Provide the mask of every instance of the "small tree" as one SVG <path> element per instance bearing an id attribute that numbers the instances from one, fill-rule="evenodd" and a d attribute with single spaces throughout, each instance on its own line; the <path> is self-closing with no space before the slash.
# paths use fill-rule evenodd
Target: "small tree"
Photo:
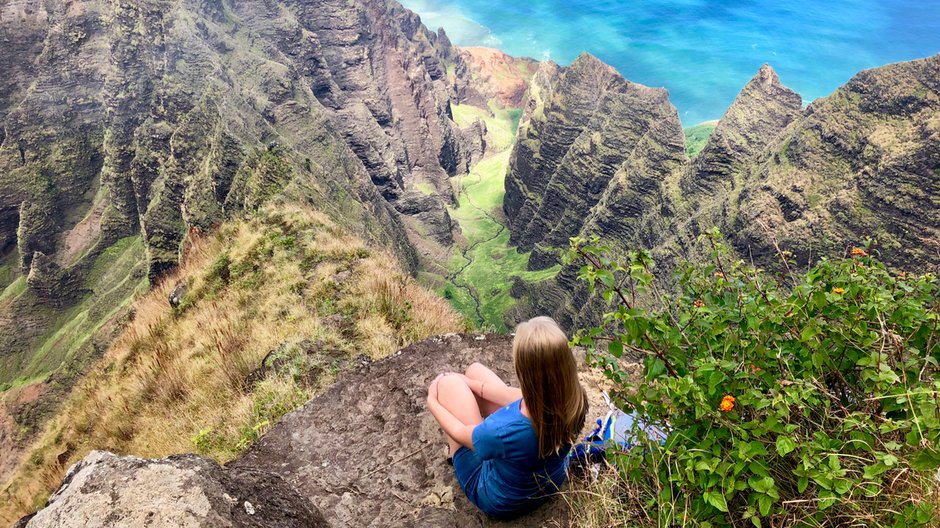
<path id="1" fill-rule="evenodd" d="M 935 472 L 940 462 L 940 380 L 936 379 L 940 357 L 940 298 L 937 278 L 931 274 L 918 276 L 890 272 L 864 248 L 856 248 L 843 260 L 824 260 L 803 275 L 794 274 L 784 257 L 785 280 L 776 281 L 744 262 L 731 259 L 717 230 L 704 236 L 712 249 L 710 264 L 684 266 L 677 272 L 681 293 L 668 296 L 654 285 L 651 255 L 643 251 L 630 252 L 624 264 L 614 262 L 598 240 L 573 239 L 566 259 L 585 263 L 579 275 L 613 307 L 600 326 L 579 331 L 573 341 L 588 348 L 590 360 L 618 385 L 617 400 L 669 434 L 661 446 L 637 431 L 643 446 L 609 455 L 612 463 L 642 489 L 661 526 L 916 526 L 937 523 Z M 633 379 L 621 368 L 623 355 L 643 358 L 642 380 Z"/>

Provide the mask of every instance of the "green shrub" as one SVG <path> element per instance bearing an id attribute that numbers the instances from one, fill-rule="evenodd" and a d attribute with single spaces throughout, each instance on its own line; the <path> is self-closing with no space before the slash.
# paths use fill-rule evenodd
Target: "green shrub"
<path id="1" fill-rule="evenodd" d="M 578 332 L 573 343 L 588 347 L 590 358 L 619 386 L 615 396 L 622 405 L 668 432 L 661 446 L 637 431 L 643 447 L 609 456 L 624 477 L 642 486 L 648 510 L 657 512 L 659 526 L 906 526 L 937 525 L 937 495 L 934 475 L 940 461 L 940 382 L 936 378 L 940 356 L 939 280 L 932 274 L 917 276 L 890 272 L 865 249 L 856 248 L 845 260 L 824 260 L 804 274 L 794 274 L 786 261 L 779 282 L 742 262 L 731 259 L 716 230 L 706 236 L 713 250 L 710 264 L 687 265 L 676 274 L 682 293 L 669 296 L 654 284 L 651 258 L 646 252 L 631 252 L 623 266 L 609 259 L 609 250 L 593 240 L 573 239 L 567 260 L 587 262 L 579 274 L 613 306 L 601 326 Z M 622 368 L 622 356 L 643 357 L 642 380 L 633 380 Z"/>

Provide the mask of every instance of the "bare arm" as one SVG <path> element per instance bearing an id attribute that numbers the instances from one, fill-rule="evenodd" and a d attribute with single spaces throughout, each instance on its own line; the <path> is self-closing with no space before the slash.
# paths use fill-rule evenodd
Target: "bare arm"
<path id="1" fill-rule="evenodd" d="M 427 405 L 430 411 L 446 434 L 463 446 L 473 450 L 472 433 L 476 425 L 465 425 L 441 404 L 438 400 L 435 387 L 435 393 L 428 395 Z"/>

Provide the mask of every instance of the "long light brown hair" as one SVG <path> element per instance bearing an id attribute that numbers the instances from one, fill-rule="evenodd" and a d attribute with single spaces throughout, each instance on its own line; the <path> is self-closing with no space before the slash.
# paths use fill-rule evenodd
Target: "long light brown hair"
<path id="1" fill-rule="evenodd" d="M 573 443 L 583 427 L 588 409 L 586 394 L 578 379 L 576 363 L 563 330 L 550 317 L 537 317 L 517 325 L 513 348 L 513 358 L 515 370 L 530 417 L 536 432 L 539 453 L 542 458 L 558 453 L 565 444 Z"/>

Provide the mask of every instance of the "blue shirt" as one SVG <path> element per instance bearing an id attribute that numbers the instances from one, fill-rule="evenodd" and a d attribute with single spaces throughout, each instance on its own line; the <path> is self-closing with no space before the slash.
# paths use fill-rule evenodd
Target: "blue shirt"
<path id="1" fill-rule="evenodd" d="M 531 510 L 544 502 L 550 494 L 558 490 L 562 485 L 566 475 L 569 446 L 564 446 L 560 452 L 545 458 L 539 457 L 537 436 L 529 418 L 522 414 L 518 400 L 494 412 L 472 431 L 473 451 L 462 447 L 454 456 L 454 466 L 457 477 L 469 500 L 486 513 L 495 517 L 512 517 Z"/>

